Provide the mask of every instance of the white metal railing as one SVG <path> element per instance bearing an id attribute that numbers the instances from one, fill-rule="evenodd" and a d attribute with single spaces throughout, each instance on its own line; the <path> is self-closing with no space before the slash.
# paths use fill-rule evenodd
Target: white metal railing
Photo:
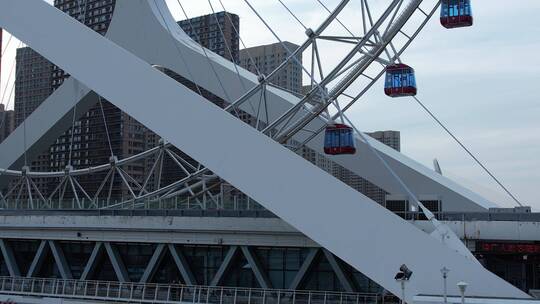
<path id="1" fill-rule="evenodd" d="M 220 304 L 333 304 L 374 304 L 383 303 L 385 299 L 376 294 L 368 294 L 336 292 L 296 291 L 292 290 L 260 289 L 178 285 L 130 283 L 99 281 L 83 281 L 41 278 L 0 277 L 0 294 L 64 298 L 137 303 L 197 303 Z"/>
<path id="2" fill-rule="evenodd" d="M 264 208 L 254 200 L 244 195 L 239 195 L 224 197 L 219 195 L 211 199 L 200 198 L 196 197 L 175 197 L 152 200 L 140 200 L 136 202 L 127 202 L 123 199 L 115 200 L 99 200 L 91 201 L 81 198 L 78 202 L 75 198 L 60 200 L 51 200 L 43 201 L 35 200 L 31 202 L 27 199 L 0 199 L 0 209 L 15 210 L 29 210 L 33 209 L 40 210 L 48 209 L 57 210 L 61 209 L 66 210 L 73 210 L 112 209 L 160 209 L 183 210 L 205 210 L 209 209 L 228 210 L 263 210 Z"/>

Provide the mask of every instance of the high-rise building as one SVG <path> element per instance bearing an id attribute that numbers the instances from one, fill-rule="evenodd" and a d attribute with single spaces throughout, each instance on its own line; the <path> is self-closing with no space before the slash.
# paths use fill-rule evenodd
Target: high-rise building
<path id="1" fill-rule="evenodd" d="M 240 63 L 242 67 L 254 73 L 260 72 L 265 75 L 269 74 L 273 71 L 290 56 L 288 51 L 293 51 L 300 46 L 286 41 L 282 44 L 278 43 L 247 48 L 240 51 Z M 269 80 L 271 83 L 289 91 L 300 94 L 302 93 L 302 55 L 298 54 L 296 60 L 291 60 L 282 70 Z"/>
<path id="2" fill-rule="evenodd" d="M 68 165 L 78 168 L 108 163 L 112 154 L 121 159 L 141 152 L 149 148 L 145 136 L 147 129 L 141 124 L 104 99 L 101 103 L 91 109 L 67 131 L 56 140 L 45 153 L 39 156 L 32 164 L 32 169 L 41 171 L 62 170 Z M 17 51 L 17 73 L 15 101 L 16 123 L 20 124 L 29 115 L 55 90 L 61 86 L 64 80 L 70 76 L 58 67 L 41 56 L 30 48 L 22 48 Z M 101 34 L 105 34 L 112 19 L 116 0 L 55 0 L 53 5 Z M 96 191 L 104 177 L 99 173 L 79 181 L 84 188 L 92 191 Z M 141 180 L 147 164 L 141 162 L 124 169 L 136 180 Z M 118 198 L 127 194 L 127 189 L 120 180 L 116 179 L 112 188 L 113 197 Z M 39 185 L 42 192 L 47 193 L 47 186 Z M 53 185 L 51 184 L 48 190 L 52 190 Z M 82 61 L 85 55 L 81 54 Z"/>
<path id="3" fill-rule="evenodd" d="M 231 61 L 238 63 L 240 58 L 239 51 L 239 36 L 240 28 L 238 15 L 226 12 L 218 12 L 216 13 L 197 17 L 180 21 L 178 23 L 185 33 L 201 45 L 215 53 Z"/>
<path id="4" fill-rule="evenodd" d="M 17 71 L 15 81 L 15 96 L 14 100 L 15 120 L 15 127 L 21 125 L 24 121 L 52 92 L 51 82 L 52 80 L 52 64 L 45 58 L 29 47 L 18 48 L 16 54 L 16 63 Z M 34 171 L 49 171 L 49 156 L 48 151 L 42 151 L 37 157 L 31 160 L 30 169 Z M 47 185 L 45 181 L 41 179 L 36 179 L 35 182 L 40 189 L 46 189 Z"/>
<path id="5" fill-rule="evenodd" d="M 394 149 L 394 150 L 401 151 L 401 146 L 400 142 L 401 142 L 400 132 L 398 131 L 377 131 L 376 132 L 366 133 L 373 138 Z"/>
<path id="6" fill-rule="evenodd" d="M 0 103 L 0 143 L 6 138 L 8 137 L 10 133 L 14 130 L 15 126 L 15 118 L 14 111 L 12 110 L 6 110 L 4 105 Z"/>
<path id="7" fill-rule="evenodd" d="M 52 92 L 51 82 L 52 80 L 52 71 L 53 65 L 45 58 L 29 47 L 18 48 L 16 55 L 16 64 L 17 70 L 15 84 L 15 99 L 14 99 L 16 118 L 16 126 L 18 126 L 46 99 Z"/>

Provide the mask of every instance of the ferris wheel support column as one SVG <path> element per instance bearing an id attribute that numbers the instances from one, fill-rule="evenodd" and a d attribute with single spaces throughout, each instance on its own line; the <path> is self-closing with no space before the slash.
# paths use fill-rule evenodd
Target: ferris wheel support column
<path id="1" fill-rule="evenodd" d="M 439 276 L 441 267 L 451 268 L 456 275 L 449 278 L 450 292 L 457 293 L 456 281 L 467 281 L 470 285 L 468 295 L 475 296 L 529 298 L 526 294 L 433 238 L 292 152 L 242 122 L 157 70 L 148 63 L 40 0 L 0 1 L 0 26 L 5 28 L 34 49 L 134 118 L 165 138 L 240 190 L 259 202 L 287 222 L 394 294 L 400 294 L 400 289 L 393 277 L 404 263 L 415 273 L 407 285 L 405 300 L 412 303 L 416 294 L 440 294 L 439 282 L 432 279 Z M 81 60 L 73 55 L 84 51 L 88 60 Z M 201 116 L 209 123 L 200 125 Z M 22 20 L 19 16 L 24 14 L 28 17 Z"/>

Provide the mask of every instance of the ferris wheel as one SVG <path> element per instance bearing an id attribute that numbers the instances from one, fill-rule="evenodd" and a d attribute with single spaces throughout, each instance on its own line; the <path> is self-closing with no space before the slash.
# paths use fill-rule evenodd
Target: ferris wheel
<path id="1" fill-rule="evenodd" d="M 319 135 L 324 134 L 324 153 L 330 156 L 356 153 L 354 130 L 346 120 L 345 113 L 386 73 L 384 93 L 392 98 L 416 95 L 417 90 L 414 69 L 403 63 L 400 57 L 440 7 L 441 24 L 447 28 L 471 26 L 473 22 L 470 1 L 460 0 L 430 1 L 413 0 L 409 1 L 399 0 L 391 1 L 385 8 L 375 13 L 369 0 L 351 1 L 341 1 L 333 10 L 319 0 L 313 2 L 327 12 L 326 19 L 315 28 L 307 27 L 283 0 L 275 3 L 284 8 L 286 13 L 299 23 L 299 29 L 304 31 L 307 39 L 296 49 L 288 49 L 264 17 L 249 0 L 244 2 L 250 10 L 286 51 L 287 55 L 277 69 L 265 75 L 258 71 L 256 86 L 248 87 L 239 72 L 241 68 L 234 64 L 234 68 L 244 92 L 239 98 L 231 98 L 209 59 L 208 63 L 222 91 L 211 92 L 222 98 L 226 104 L 225 110 L 245 121 L 264 134 L 294 150 L 299 150 Z M 218 188 L 223 196 L 222 180 L 209 170 L 162 139 L 157 146 L 141 153 L 120 159 L 111 152 L 110 161 L 104 164 L 86 167 L 65 161 L 65 169 L 47 172 L 34 172 L 26 161 L 22 169 L 0 169 L 1 175 L 16 179 L 4 192 L 0 192 L 0 200 L 6 209 L 12 206 L 34 208 L 48 208 L 58 201 L 59 208 L 66 199 L 79 208 L 94 208 L 141 207 L 171 198 L 182 197 L 184 201 L 191 201 L 194 208 L 206 207 L 221 208 L 215 193 Z M 268 100 L 269 88 L 280 89 L 271 81 L 290 63 L 301 65 L 310 82 L 309 90 L 293 105 L 279 110 L 279 115 L 269 116 L 269 112 L 275 112 Z M 344 11 L 356 9 L 361 18 L 359 31 L 349 28 L 340 18 Z M 124 168 L 143 161 L 151 163 L 145 176 L 133 176 Z M 324 48 L 331 50 L 340 49 L 343 54 L 338 63 L 328 64 L 325 60 Z M 163 168 L 166 164 L 178 167 L 177 179 L 165 182 L 163 176 Z M 89 176 L 98 174 L 102 180 L 96 189 L 86 189 L 83 180 Z M 125 190 L 120 199 L 114 200 L 112 188 L 115 183 L 120 183 Z M 76 18 L 85 20 L 86 7 L 84 0 L 79 0 Z M 190 18 L 181 0 L 177 1 L 185 17 Z M 308 64 L 303 65 L 298 60 L 299 55 L 310 59 Z M 166 11 L 159 11 L 159 15 L 167 25 Z M 224 1 L 219 1 L 219 8 L 228 11 Z M 201 50 L 208 59 L 211 54 L 201 46 Z M 201 86 L 194 84 L 194 90 L 201 94 Z M 178 74 L 156 65 L 160 71 Z M 103 115 L 103 123 L 108 133 L 107 120 Z M 210 0 L 208 5 L 215 15 L 215 9 Z M 197 67 L 189 67 L 185 70 L 189 73 Z M 169 33 L 177 30 L 167 26 Z M 98 98 L 99 103 L 103 112 L 102 99 Z M 51 181 L 57 186 L 50 190 Z M 48 191 L 39 188 L 44 184 Z M 311 127 L 317 121 L 315 130 Z"/>

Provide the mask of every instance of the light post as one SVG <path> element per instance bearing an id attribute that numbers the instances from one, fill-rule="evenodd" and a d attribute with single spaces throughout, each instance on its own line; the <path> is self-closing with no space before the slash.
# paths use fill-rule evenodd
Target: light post
<path id="1" fill-rule="evenodd" d="M 460 291 L 461 295 L 461 304 L 465 304 L 465 292 L 468 285 L 466 282 L 460 281 L 462 282 L 457 283 L 457 285 Z"/>
<path id="2" fill-rule="evenodd" d="M 408 268 L 404 263 L 400 268 L 399 270 L 400 270 L 395 276 L 395 280 L 400 283 L 401 287 L 401 304 L 405 304 L 405 285 L 406 281 L 409 281 L 410 277 L 411 277 L 413 272 L 410 270 Z"/>
<path id="3" fill-rule="evenodd" d="M 401 288 L 402 293 L 400 294 L 402 295 L 401 300 L 401 304 L 405 304 L 405 284 L 406 280 L 400 280 Z"/>
<path id="4" fill-rule="evenodd" d="M 444 303 L 446 304 L 447 302 L 447 280 L 448 274 L 450 271 L 448 268 L 444 267 L 441 270 L 441 271 L 443 278 L 443 291 Z"/>

